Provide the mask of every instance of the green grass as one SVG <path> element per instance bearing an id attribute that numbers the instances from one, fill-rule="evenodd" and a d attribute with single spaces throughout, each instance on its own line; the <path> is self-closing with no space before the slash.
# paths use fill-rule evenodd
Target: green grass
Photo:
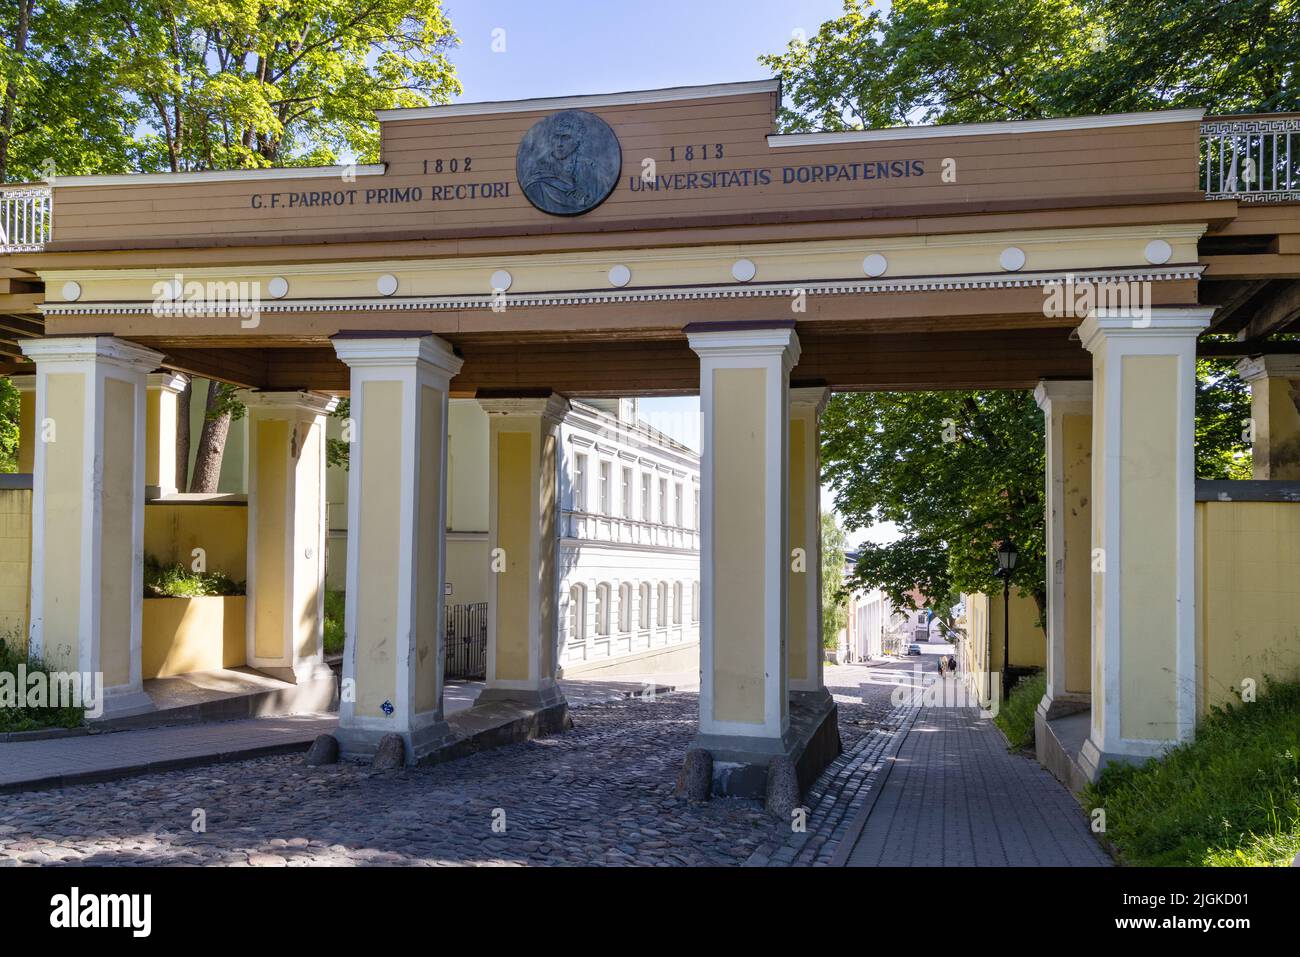
<path id="1" fill-rule="evenodd" d="M 1254 703 L 1239 703 L 1210 713 L 1198 728 L 1197 739 L 1141 766 L 1115 764 L 1105 769 L 1098 782 L 1085 791 L 1084 800 L 1089 809 L 1105 808 L 1106 837 L 1116 846 L 1124 863 L 1141 866 L 1287 866 L 1300 850 L 1300 682 L 1276 682 Z"/>
<path id="2" fill-rule="evenodd" d="M 1016 749 L 1032 747 L 1034 743 L 1035 712 L 1045 693 L 1046 677 L 1042 672 L 1022 678 L 1014 687 L 995 718 L 995 723 L 1005 734 L 1012 747 Z"/>
<path id="3" fill-rule="evenodd" d="M 161 565 L 156 558 L 148 556 L 144 565 L 144 594 L 146 598 L 181 597 L 232 596 L 245 594 L 245 583 L 235 581 L 221 572 L 194 572 L 178 563 L 168 566 Z"/>
<path id="4" fill-rule="evenodd" d="M 7 707 L 0 706 L 0 732 L 17 732 L 60 727 L 71 728 L 81 726 L 85 713 L 80 708 L 68 707 L 61 708 Z M 28 655 L 22 650 L 17 636 L 0 636 L 0 673 L 14 674 L 16 682 L 19 664 L 26 664 L 27 675 L 49 670 L 40 659 Z"/>
<path id="5" fill-rule="evenodd" d="M 343 651 L 345 642 L 344 629 L 345 592 L 326 590 L 325 597 L 324 645 L 326 654 L 339 654 Z"/>

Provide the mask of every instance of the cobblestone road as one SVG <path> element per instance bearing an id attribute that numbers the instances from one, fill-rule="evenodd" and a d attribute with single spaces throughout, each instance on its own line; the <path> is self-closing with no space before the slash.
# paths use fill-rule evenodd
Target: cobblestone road
<path id="1" fill-rule="evenodd" d="M 0 864 L 96 864 L 273 866 L 385 864 L 431 866 L 496 864 L 719 865 L 744 863 L 759 846 L 781 839 L 790 827 L 767 816 L 758 802 L 729 799 L 691 806 L 673 795 L 676 774 L 697 727 L 697 696 L 680 692 L 651 701 L 635 700 L 588 705 L 575 711 L 575 729 L 566 734 L 496 750 L 438 767 L 381 772 L 350 764 L 308 769 L 300 756 L 269 757 L 206 768 L 152 774 L 116 782 L 0 797 Z M 888 685 L 870 686 L 865 701 L 860 688 L 870 669 L 828 667 L 827 682 L 838 698 L 844 744 L 852 749 L 890 709 Z M 192 831 L 196 808 L 207 818 L 204 833 Z"/>

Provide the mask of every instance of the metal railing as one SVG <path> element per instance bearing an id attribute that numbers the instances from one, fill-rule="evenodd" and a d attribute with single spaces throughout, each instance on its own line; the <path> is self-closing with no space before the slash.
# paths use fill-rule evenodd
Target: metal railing
<path id="1" fill-rule="evenodd" d="M 0 254 L 8 253 L 40 251 L 51 238 L 52 209 L 50 187 L 42 185 L 23 185 L 19 186 L 0 186 Z"/>
<path id="2" fill-rule="evenodd" d="M 445 659 L 444 678 L 484 678 L 486 673 L 488 617 L 488 604 L 484 602 L 469 604 L 447 604 L 445 611 Z"/>
<path id="3" fill-rule="evenodd" d="M 1201 128 L 1201 183 L 1208 199 L 1235 199 L 1243 202 L 1262 203 L 1300 201 L 1300 117 L 1261 117 L 1255 118 L 1222 119 L 1203 122 Z"/>

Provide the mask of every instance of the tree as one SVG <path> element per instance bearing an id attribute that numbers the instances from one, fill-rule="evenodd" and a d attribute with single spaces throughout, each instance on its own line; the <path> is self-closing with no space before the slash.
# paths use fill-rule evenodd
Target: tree
<path id="1" fill-rule="evenodd" d="M 847 610 L 843 585 L 846 561 L 845 550 L 847 537 L 837 523 L 833 513 L 824 512 L 820 514 L 821 558 L 822 635 L 824 648 L 833 649 L 838 646 L 839 633 L 847 624 Z"/>
<path id="2" fill-rule="evenodd" d="M 7 378 L 0 378 L 0 473 L 17 472 L 17 462 L 19 433 L 20 393 Z"/>
<path id="3" fill-rule="evenodd" d="M 189 491 L 195 493 L 214 493 L 218 487 L 225 445 L 231 421 L 245 416 L 246 409 L 235 397 L 235 386 L 210 380 L 206 396 L 204 422 L 196 455 L 193 472 L 189 485 Z"/>
<path id="4" fill-rule="evenodd" d="M 115 80 L 123 95 L 137 99 L 144 128 L 142 166 L 173 171 L 333 163 L 341 158 L 374 161 L 378 156 L 377 109 L 445 102 L 461 90 L 445 51 L 457 41 L 439 0 L 241 0 L 86 0 L 106 28 L 102 47 L 116 63 Z"/>

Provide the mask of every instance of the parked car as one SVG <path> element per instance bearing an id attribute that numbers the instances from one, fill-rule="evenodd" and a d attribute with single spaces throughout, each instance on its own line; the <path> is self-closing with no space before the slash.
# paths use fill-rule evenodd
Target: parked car
<path id="1" fill-rule="evenodd" d="M 908 655 L 921 655 L 922 652 L 919 644 L 914 642 L 909 645 L 907 652 Z"/>

